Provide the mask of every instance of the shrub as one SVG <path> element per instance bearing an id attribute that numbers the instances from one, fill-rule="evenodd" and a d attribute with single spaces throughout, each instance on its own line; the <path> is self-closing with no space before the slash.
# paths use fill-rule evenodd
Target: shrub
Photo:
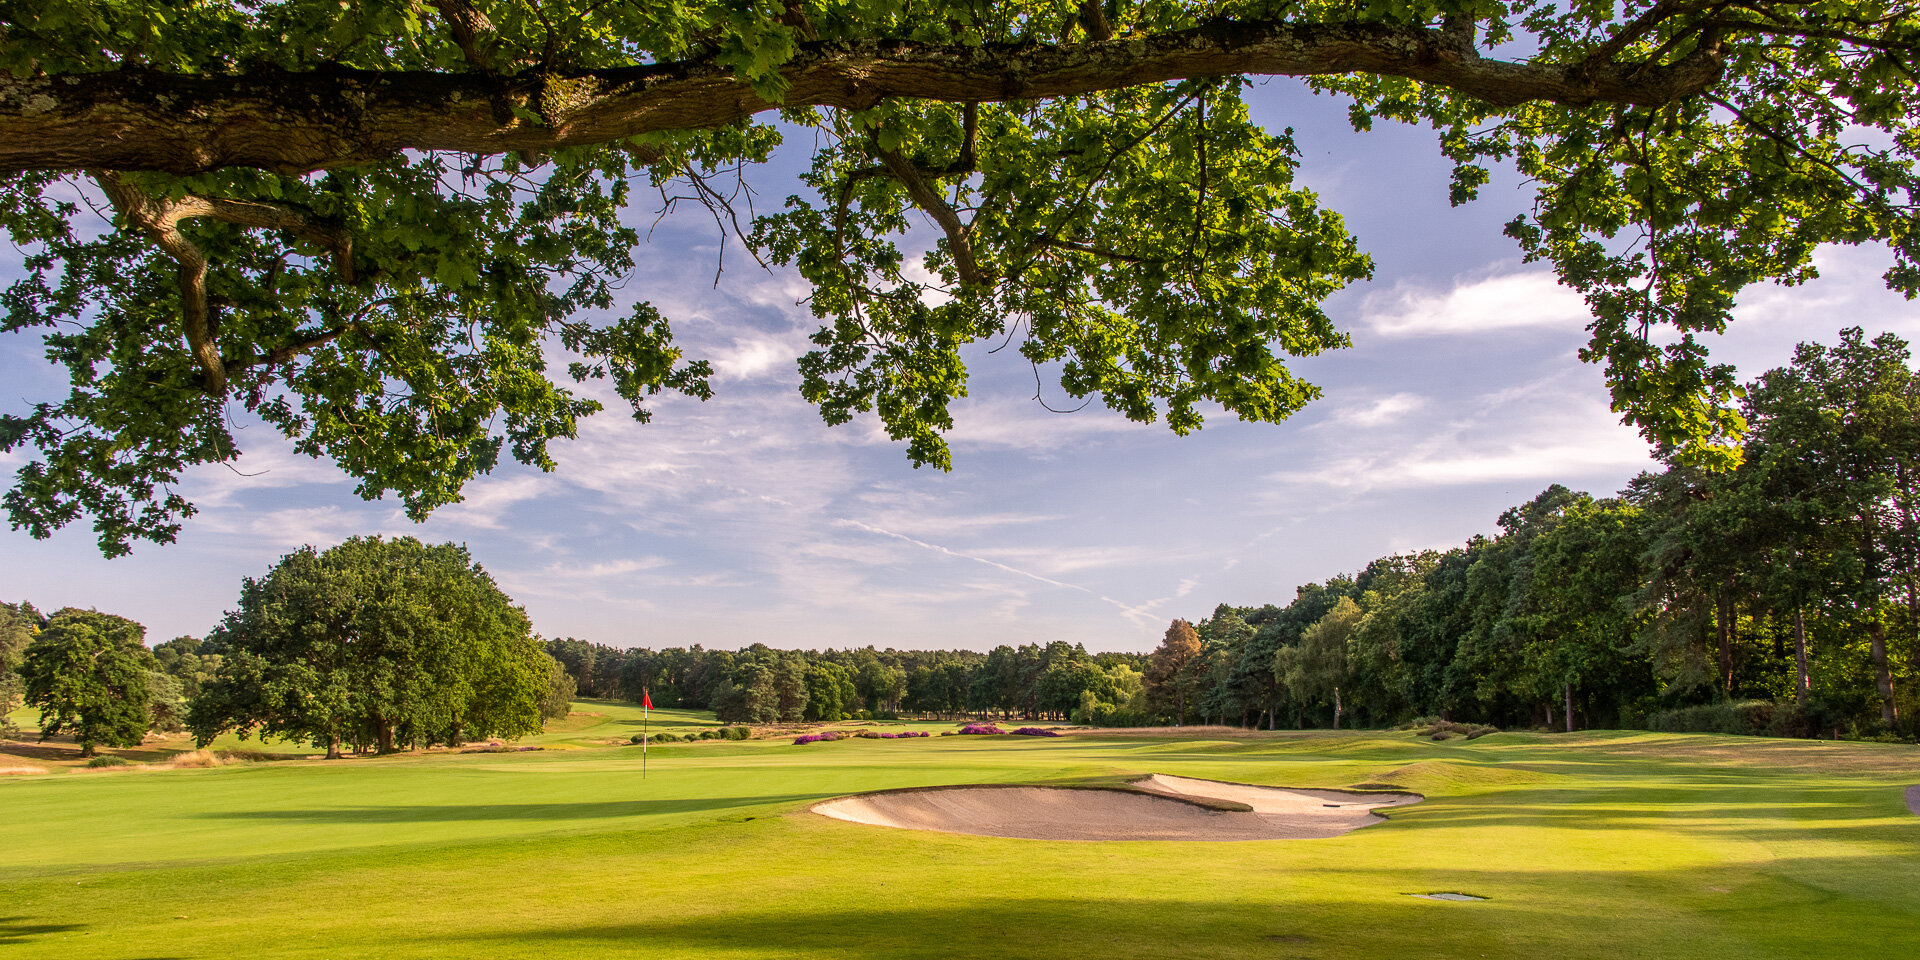
<path id="1" fill-rule="evenodd" d="M 1011 735 L 1050 737 L 1057 737 L 1061 735 L 1058 731 L 1048 729 L 1033 727 L 1024 727 L 1011 731 Z"/>
<path id="2" fill-rule="evenodd" d="M 117 755 L 97 755 L 88 762 L 87 767 L 95 768 L 125 767 L 135 765 L 130 761 Z"/>
<path id="3" fill-rule="evenodd" d="M 217 756 L 223 761 L 245 763 L 266 762 L 293 759 L 290 755 L 269 752 L 261 750 L 242 748 L 230 748 L 217 751 Z"/>
<path id="4" fill-rule="evenodd" d="M 834 742 L 843 738 L 839 733 L 832 731 L 818 733 L 799 736 L 793 740 L 794 745 L 801 745 L 819 742 Z"/>
<path id="5" fill-rule="evenodd" d="M 744 726 L 720 727 L 719 736 L 724 739 L 741 740 L 750 739 L 752 731 L 750 727 Z"/>
<path id="6" fill-rule="evenodd" d="M 1490 733 L 1498 732 L 1498 728 L 1490 725 L 1468 724 L 1442 720 L 1431 720 L 1425 726 L 1424 735 L 1435 741 L 1443 741 L 1456 736 L 1463 736 L 1470 741 Z"/>
<path id="7" fill-rule="evenodd" d="M 961 735 L 1001 735 L 1007 733 L 992 723 L 968 723 L 956 732 Z"/>
<path id="8" fill-rule="evenodd" d="M 1730 701 L 1684 707 L 1652 713 L 1646 717 L 1646 729 L 1657 732 L 1682 733 L 1712 733 L 1734 735 L 1761 735 L 1802 736 L 1807 725 L 1798 710 L 1789 705 L 1760 700 Z"/>
<path id="9" fill-rule="evenodd" d="M 210 768 L 222 765 L 223 759 L 211 751 L 200 749 L 174 756 L 167 761 L 168 765 L 177 768 Z"/>

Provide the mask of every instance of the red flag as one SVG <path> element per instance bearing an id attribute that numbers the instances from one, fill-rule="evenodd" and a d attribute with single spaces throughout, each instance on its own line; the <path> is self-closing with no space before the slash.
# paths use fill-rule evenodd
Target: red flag
<path id="1" fill-rule="evenodd" d="M 651 710 L 653 706 L 651 700 L 649 691 L 643 690 L 643 707 L 648 710 Z"/>

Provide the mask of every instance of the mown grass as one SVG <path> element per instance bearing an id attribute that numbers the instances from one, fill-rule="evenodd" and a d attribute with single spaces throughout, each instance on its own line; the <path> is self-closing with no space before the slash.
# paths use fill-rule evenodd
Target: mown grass
<path id="1" fill-rule="evenodd" d="M 1139 737 L 855 739 L 796 747 L 784 740 L 654 746 L 644 781 L 637 747 L 593 745 L 625 730 L 625 713 L 587 704 L 604 722 L 548 734 L 574 750 L 259 764 L 144 773 L 78 772 L 0 780 L 10 830 L 0 850 L 0 946 L 18 958 L 299 957 L 1083 958 L 1713 957 L 1895 957 L 1920 953 L 1920 820 L 1905 809 L 1901 788 L 1920 781 L 1920 751 L 1906 747 L 1655 734 L 1497 735 L 1434 744 L 1413 734 L 1293 734 L 1215 740 Z M 1384 781 L 1429 795 L 1382 824 L 1328 841 L 1065 843 L 888 831 L 808 815 L 810 802 L 855 791 L 949 783 L 1092 782 L 1153 772 L 1256 783 L 1328 787 Z M 1490 898 L 1482 903 L 1437 902 L 1406 896 L 1446 890 Z"/>

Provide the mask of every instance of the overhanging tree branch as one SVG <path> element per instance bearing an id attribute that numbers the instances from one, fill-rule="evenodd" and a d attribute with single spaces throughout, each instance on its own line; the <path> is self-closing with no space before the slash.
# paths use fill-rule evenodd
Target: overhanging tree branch
<path id="1" fill-rule="evenodd" d="M 182 323 L 185 337 L 202 371 L 209 394 L 224 393 L 229 375 L 217 343 L 206 291 L 207 259 L 198 246 L 181 233 L 178 225 L 185 220 L 205 217 L 253 228 L 284 230 L 332 252 L 338 277 L 345 283 L 353 283 L 352 235 L 341 226 L 327 223 L 288 206 L 187 195 L 176 199 L 155 196 L 127 181 L 120 172 L 100 170 L 90 172 L 117 211 L 132 226 L 150 235 L 158 246 L 177 262 L 182 304 Z"/>
<path id="2" fill-rule="evenodd" d="M 653 132 L 710 128 L 783 106 L 866 108 L 888 96 L 979 103 L 1059 97 L 1176 79 L 1236 75 L 1324 76 L 1360 72 L 1402 77 L 1449 88 L 1498 106 L 1528 102 L 1661 104 L 1701 92 L 1721 77 L 1719 50 L 1705 47 L 1672 63 L 1513 62 L 1485 59 L 1443 30 L 1394 24 L 1216 21 L 1186 30 L 1074 44 L 932 44 L 901 40 L 808 42 L 780 69 L 784 102 L 769 103 L 731 69 L 710 58 L 650 65 L 492 77 L 479 73 L 334 69 L 315 72 L 254 71 L 236 76 L 180 75 L 133 69 L 81 74 L 0 78 L 0 171 L 106 168 L 186 173 L 243 166 L 292 173 L 370 162 L 412 149 L 485 154 L 607 143 Z M 504 117 L 494 106 L 502 95 L 516 109 Z"/>

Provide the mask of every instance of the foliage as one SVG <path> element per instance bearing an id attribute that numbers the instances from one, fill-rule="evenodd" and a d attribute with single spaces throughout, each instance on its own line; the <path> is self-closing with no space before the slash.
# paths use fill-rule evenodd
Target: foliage
<path id="1" fill-rule="evenodd" d="M 143 644 L 144 627 L 124 617 L 67 607 L 48 618 L 25 651 L 20 670 L 25 683 L 25 703 L 40 709 L 40 739 L 67 732 L 80 744 L 82 757 L 93 757 L 97 745 L 128 747 L 140 745 L 149 727 L 153 657 Z"/>
<path id="2" fill-rule="evenodd" d="M 1244 96 L 1262 73 L 1294 75 L 1347 104 L 1356 129 L 1392 121 L 1431 125 L 1454 168 L 1451 200 L 1469 202 L 1499 164 L 1531 183 L 1537 195 L 1505 228 L 1527 258 L 1548 261 L 1593 311 L 1587 359 L 1604 364 L 1615 408 L 1685 463 L 1732 467 L 1744 422 L 1730 368 L 1712 363 L 1703 344 L 1753 284 L 1805 282 L 1820 244 L 1883 244 L 1893 290 L 1920 291 L 1914 73 L 1920 23 L 1910 5 L 1876 0 L 1751 4 L 1470 2 L 1282 5 L 1188 0 L 899 4 L 805 0 L 781 5 L 438 2 L 342 9 L 334 2 L 14 3 L 0 63 L 0 218 L 24 259 L 4 298 L 6 330 L 40 330 L 70 389 L 0 421 L 0 448 L 21 462 L 5 501 L 12 523 L 38 536 L 86 518 L 107 554 L 174 537 L 193 508 L 176 484 L 190 467 L 239 457 L 231 412 L 245 411 L 422 518 L 503 456 L 550 470 L 554 446 L 601 406 L 580 388 L 604 380 L 640 420 L 660 391 L 708 397 L 711 367 L 674 346 L 670 320 L 646 302 L 611 312 L 640 237 L 625 214 L 635 182 L 701 203 L 762 259 L 797 271 L 819 322 L 799 386 L 830 424 L 872 414 L 917 464 L 949 465 L 950 404 L 968 391 L 967 346 L 1014 337 L 1020 361 L 1057 371 L 1061 391 L 1186 434 L 1209 405 L 1256 422 L 1281 420 L 1318 395 L 1286 362 L 1347 344 L 1320 304 L 1372 268 L 1336 213 L 1295 181 L 1302 155 L 1290 132 L 1253 123 Z M 790 132 L 813 144 L 812 162 L 779 210 L 744 210 L 750 174 Z M 562 376 L 547 370 L 555 345 L 569 357 Z M 112 212 L 110 231 L 89 221 L 91 206 Z"/>
<path id="3" fill-rule="evenodd" d="M 571 711 L 571 704 L 577 693 L 576 681 L 561 662 L 549 655 L 547 659 L 548 675 L 548 687 L 541 701 L 540 714 L 542 721 L 564 719 Z"/>
<path id="4" fill-rule="evenodd" d="M 17 737 L 20 732 L 8 715 L 24 703 L 24 684 L 17 671 L 26 650 L 39 628 L 42 618 L 30 603 L 14 604 L 0 602 L 0 739 Z"/>
<path id="5" fill-rule="evenodd" d="M 224 656 L 218 674 L 191 706 L 189 724 L 202 745 L 226 731 L 308 741 L 336 756 L 343 745 L 389 752 L 412 745 L 531 734 L 540 730 L 542 704 L 552 693 L 551 662 L 531 634 L 527 619 L 458 545 L 429 546 L 411 538 L 355 538 L 322 552 L 309 546 L 284 557 L 264 577 L 244 581 L 239 602 L 207 642 Z"/>
<path id="6" fill-rule="evenodd" d="M 1001 735 L 1007 733 L 996 725 L 991 723 L 970 723 L 962 726 L 955 732 L 959 735 Z"/>
<path id="7" fill-rule="evenodd" d="M 1030 727 L 1023 727 L 1010 731 L 1011 735 L 1046 737 L 1057 737 L 1061 735 L 1058 731 L 1044 728 Z"/>

